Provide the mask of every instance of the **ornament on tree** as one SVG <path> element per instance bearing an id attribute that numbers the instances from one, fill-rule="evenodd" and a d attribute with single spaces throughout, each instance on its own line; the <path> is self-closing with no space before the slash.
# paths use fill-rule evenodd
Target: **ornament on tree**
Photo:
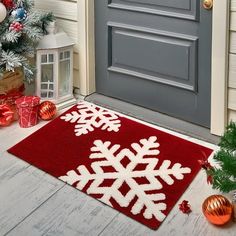
<path id="1" fill-rule="evenodd" d="M 52 102 L 49 101 L 46 101 L 42 102 L 39 106 L 39 110 L 38 114 L 41 119 L 44 120 L 51 120 L 56 114 L 57 110 L 56 105 Z"/>
<path id="2" fill-rule="evenodd" d="M 7 15 L 7 11 L 5 5 L 4 4 L 0 2 L 0 23 L 3 22 Z"/>
<path id="3" fill-rule="evenodd" d="M 14 112 L 11 107 L 12 106 L 10 106 L 6 104 L 2 104 L 1 106 L 0 104 L 0 126 L 7 126 L 11 124 L 14 120 Z"/>
<path id="4" fill-rule="evenodd" d="M 18 8 L 12 11 L 11 15 L 15 18 L 16 21 L 22 21 L 26 19 L 27 17 L 27 12 L 23 7 L 19 7 L 21 8 Z"/>
<path id="5" fill-rule="evenodd" d="M 232 219 L 233 211 L 233 207 L 229 200 L 223 196 L 221 195 L 214 195 L 210 196 L 204 201 L 202 205 L 202 209 L 203 213 L 209 222 L 216 225 L 223 225 L 227 223 Z"/>
<path id="6" fill-rule="evenodd" d="M 19 22 L 13 22 L 12 24 L 11 22 L 9 29 L 10 31 L 14 31 L 18 32 L 22 31 L 23 27 L 23 25 Z"/>
<path id="7" fill-rule="evenodd" d="M 2 0 L 2 2 L 5 6 L 7 9 L 13 9 L 15 6 L 14 2 L 12 1 L 14 0 Z"/>

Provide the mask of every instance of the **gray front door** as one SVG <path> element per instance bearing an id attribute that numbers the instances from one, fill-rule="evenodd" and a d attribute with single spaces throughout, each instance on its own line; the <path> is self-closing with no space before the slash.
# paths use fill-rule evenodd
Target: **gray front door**
<path id="1" fill-rule="evenodd" d="M 202 1 L 197 0 L 97 0 L 95 2 L 96 52 L 96 84 L 97 92 L 102 94 L 120 99 L 188 121 L 204 126 L 210 127 L 210 100 L 211 92 L 210 87 L 211 52 L 211 11 L 205 10 L 202 6 Z"/>

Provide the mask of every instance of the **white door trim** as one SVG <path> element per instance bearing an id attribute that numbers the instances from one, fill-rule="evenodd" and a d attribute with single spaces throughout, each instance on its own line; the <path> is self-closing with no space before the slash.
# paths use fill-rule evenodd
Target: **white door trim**
<path id="1" fill-rule="evenodd" d="M 221 1 L 223 0 L 214 0 L 213 14 L 212 37 L 212 67 L 211 90 L 211 133 L 218 135 L 222 135 L 224 131 L 227 121 L 228 92 L 228 60 L 229 52 L 228 48 L 229 42 L 229 20 L 230 10 L 229 6 L 230 0 Z"/>
<path id="2" fill-rule="evenodd" d="M 79 53 L 79 79 L 80 81 L 79 86 L 81 95 L 85 96 L 95 92 L 95 44 L 94 21 L 94 0 L 78 0 L 78 25 L 79 29 L 78 34 L 79 43 L 78 41 Z"/>
<path id="3" fill-rule="evenodd" d="M 227 95 L 228 73 L 228 51 L 229 19 L 229 0 L 221 1 L 223 0 L 214 0 L 212 34 L 212 56 L 211 101 L 211 133 L 218 135 L 222 134 L 227 123 Z M 79 38 L 79 64 L 80 86 L 80 91 L 83 96 L 88 95 L 95 92 L 95 42 L 94 19 L 94 0 L 79 0 L 78 5 Z"/>

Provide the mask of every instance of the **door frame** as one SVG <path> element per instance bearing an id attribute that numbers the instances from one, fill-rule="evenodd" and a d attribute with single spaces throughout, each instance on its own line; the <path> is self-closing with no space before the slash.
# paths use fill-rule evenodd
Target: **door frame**
<path id="1" fill-rule="evenodd" d="M 211 68 L 212 72 L 211 81 L 211 125 L 210 130 L 212 134 L 219 135 L 223 134 L 227 121 L 228 88 L 228 60 L 229 28 L 230 0 L 214 0 L 214 4 L 212 18 L 212 63 Z M 95 92 L 96 91 L 95 84 L 95 33 L 94 18 L 95 14 L 94 9 L 94 4 L 95 0 L 78 0 L 78 12 L 79 34 L 79 67 L 80 89 L 81 95 L 85 96 Z"/>

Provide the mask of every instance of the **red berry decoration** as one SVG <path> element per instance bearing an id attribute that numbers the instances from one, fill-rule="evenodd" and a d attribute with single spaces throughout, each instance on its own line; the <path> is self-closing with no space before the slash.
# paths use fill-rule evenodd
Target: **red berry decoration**
<path id="1" fill-rule="evenodd" d="M 56 106 L 53 102 L 47 101 L 42 102 L 39 106 L 39 114 L 38 112 L 39 117 L 43 120 L 51 120 L 56 114 L 57 110 Z"/>
<path id="2" fill-rule="evenodd" d="M 19 22 L 14 22 L 10 24 L 9 30 L 18 32 L 22 31 L 23 27 L 23 25 Z"/>
<path id="3" fill-rule="evenodd" d="M 183 200 L 181 204 L 179 204 L 179 210 L 183 212 L 185 214 L 189 214 L 191 211 L 191 207 L 188 201 L 187 200 Z"/>

